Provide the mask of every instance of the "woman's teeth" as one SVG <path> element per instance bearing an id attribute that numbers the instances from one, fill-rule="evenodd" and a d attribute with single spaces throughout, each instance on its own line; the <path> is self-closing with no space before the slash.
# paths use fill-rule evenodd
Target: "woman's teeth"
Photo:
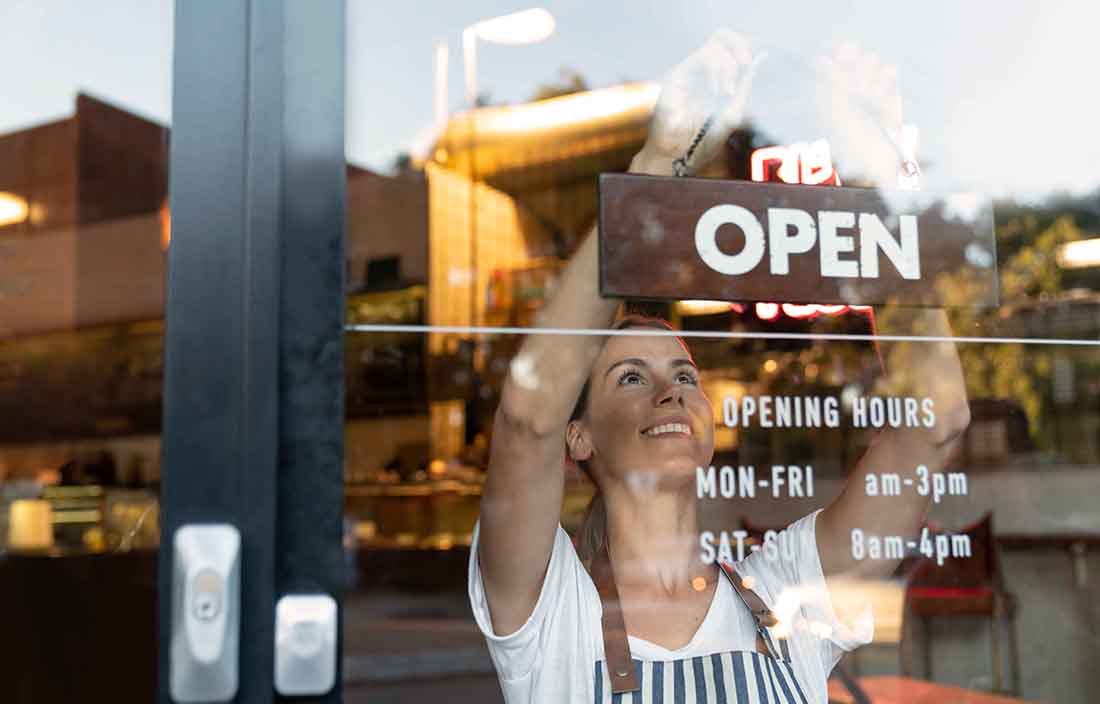
<path id="1" fill-rule="evenodd" d="M 667 433 L 682 433 L 691 435 L 691 427 L 685 424 L 674 423 L 656 426 L 647 430 L 643 434 L 650 436 L 655 436 Z"/>

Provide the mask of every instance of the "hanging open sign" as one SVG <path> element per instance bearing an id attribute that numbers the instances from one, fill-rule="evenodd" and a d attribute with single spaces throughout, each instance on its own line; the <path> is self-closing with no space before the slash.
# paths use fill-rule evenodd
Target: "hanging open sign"
<path id="1" fill-rule="evenodd" d="M 899 304 L 931 306 L 997 306 L 998 295 L 992 205 L 990 199 L 972 194 L 937 195 L 919 191 L 894 191 L 604 173 L 600 178 L 600 251 L 601 293 L 606 296 L 660 299 L 762 300 L 794 303 Z"/>

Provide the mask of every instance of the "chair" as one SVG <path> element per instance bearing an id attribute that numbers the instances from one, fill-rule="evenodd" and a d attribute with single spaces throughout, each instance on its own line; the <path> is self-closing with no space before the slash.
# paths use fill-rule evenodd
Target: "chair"
<path id="1" fill-rule="evenodd" d="M 947 557 L 941 566 L 927 556 L 918 561 L 907 581 L 902 631 L 901 664 L 902 675 L 912 675 L 912 648 L 905 635 L 913 617 L 921 622 L 921 643 L 925 677 L 930 677 L 932 669 L 931 640 L 928 635 L 931 619 L 982 616 L 990 620 L 991 631 L 990 636 L 994 692 L 1005 692 L 1001 646 L 1001 623 L 1007 616 L 1012 678 L 1012 686 L 1008 693 L 1017 694 L 1019 686 L 1019 658 L 1014 625 L 1016 599 L 1004 590 L 997 547 L 994 539 L 992 514 L 988 513 L 976 522 L 957 533 L 969 536 L 971 553 L 969 558 Z"/>

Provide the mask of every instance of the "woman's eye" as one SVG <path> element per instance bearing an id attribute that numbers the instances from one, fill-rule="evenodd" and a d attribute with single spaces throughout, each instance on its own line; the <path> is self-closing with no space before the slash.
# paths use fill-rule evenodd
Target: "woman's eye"
<path id="1" fill-rule="evenodd" d="M 697 377 L 693 374 L 689 372 L 683 372 L 677 375 L 677 381 L 680 383 L 691 384 L 693 385 L 698 383 Z"/>
<path id="2" fill-rule="evenodd" d="M 637 371 L 626 371 L 619 377 L 619 384 L 633 384 L 642 383 L 643 378 Z"/>

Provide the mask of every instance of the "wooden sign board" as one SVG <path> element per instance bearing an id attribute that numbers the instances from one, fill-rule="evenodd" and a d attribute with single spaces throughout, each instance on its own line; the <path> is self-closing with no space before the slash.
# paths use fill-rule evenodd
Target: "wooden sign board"
<path id="1" fill-rule="evenodd" d="M 937 194 L 920 191 L 899 191 L 603 173 L 600 177 L 600 261 L 601 293 L 606 296 L 657 299 L 698 299 L 803 303 L 896 304 L 953 307 L 998 305 L 998 287 L 991 199 L 971 194 Z"/>

